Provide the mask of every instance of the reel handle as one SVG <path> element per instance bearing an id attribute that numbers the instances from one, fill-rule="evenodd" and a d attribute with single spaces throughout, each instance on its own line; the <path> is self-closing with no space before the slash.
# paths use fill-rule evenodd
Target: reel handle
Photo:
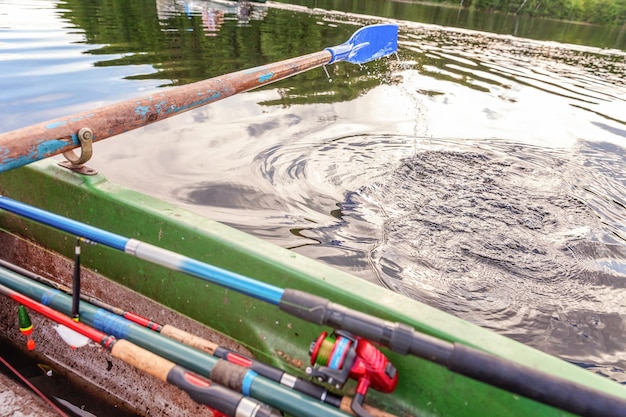
<path id="1" fill-rule="evenodd" d="M 370 383 L 366 378 L 363 378 L 358 381 L 357 389 L 350 406 L 352 410 L 356 415 L 358 417 L 373 417 L 370 413 L 365 410 L 363 406 L 365 396 L 369 387 Z"/>

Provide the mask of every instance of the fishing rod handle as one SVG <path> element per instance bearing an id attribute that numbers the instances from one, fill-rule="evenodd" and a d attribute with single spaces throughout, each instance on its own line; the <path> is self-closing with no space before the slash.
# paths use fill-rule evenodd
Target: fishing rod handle
<path id="1" fill-rule="evenodd" d="M 229 362 L 251 370 L 264 377 L 316 399 L 339 408 L 341 404 L 342 397 L 328 391 L 328 389 L 312 382 L 295 376 L 275 367 L 271 366 L 227 348 L 219 346 L 215 351 L 213 355 Z"/>
<path id="2" fill-rule="evenodd" d="M 255 359 L 214 343 L 202 338 L 170 325 L 164 325 L 160 333 L 163 335 L 227 361 L 252 370 L 262 376 L 279 383 L 284 386 L 294 389 L 311 397 L 337 407 L 341 405 L 341 397 L 335 394 L 330 392 L 324 387 L 287 373 L 280 369 L 263 363 Z"/>
<path id="3" fill-rule="evenodd" d="M 170 325 L 164 325 L 160 333 L 165 336 L 210 354 L 216 357 L 254 371 L 260 375 L 316 399 L 339 408 L 340 408 L 342 397 L 333 393 L 329 392 L 327 388 L 309 381 L 292 375 L 278 368 L 268 365 L 248 356 L 229 349 Z"/>
<path id="4" fill-rule="evenodd" d="M 168 374 L 167 382 L 179 387 L 185 391 L 192 399 L 201 404 L 205 404 L 220 411 L 229 416 L 238 417 L 281 417 L 282 413 L 252 398 L 243 395 L 225 387 L 213 384 L 212 382 L 196 374 L 192 373 L 177 364 Z"/>
<path id="5" fill-rule="evenodd" d="M 111 350 L 112 356 L 121 360 L 155 377 L 164 382 L 167 382 L 167 376 L 170 371 L 176 364 L 155 354 L 128 341 L 120 338 L 113 346 Z"/>
<path id="6" fill-rule="evenodd" d="M 626 399 L 617 397 L 549 374 L 535 369 L 511 362 L 471 347 L 455 343 L 448 368 L 452 371 L 526 397 L 584 417 L 626 417 Z"/>
<path id="7" fill-rule="evenodd" d="M 257 401 L 225 387 L 213 384 L 210 380 L 193 373 L 182 367 L 126 340 L 121 339 L 114 344 L 111 350 L 111 355 L 157 378 L 162 381 L 167 382 L 180 388 L 188 394 L 192 399 L 200 404 L 206 405 L 219 411 L 228 416 L 245 417 L 275 417 L 282 416 L 279 412 Z"/>
<path id="8" fill-rule="evenodd" d="M 213 355 L 219 345 L 208 340 L 190 333 L 171 325 L 167 324 L 162 326 L 160 334 L 204 352 Z"/>
<path id="9" fill-rule="evenodd" d="M 425 334 L 416 332 L 412 327 L 401 323 L 394 323 L 331 302 L 327 299 L 294 289 L 285 289 L 279 304 L 280 309 L 304 320 L 321 325 L 327 325 L 336 329 L 344 330 L 368 340 L 389 347 L 392 351 L 405 355 L 409 353 L 443 365 L 447 364 L 452 348 L 450 343 Z"/>

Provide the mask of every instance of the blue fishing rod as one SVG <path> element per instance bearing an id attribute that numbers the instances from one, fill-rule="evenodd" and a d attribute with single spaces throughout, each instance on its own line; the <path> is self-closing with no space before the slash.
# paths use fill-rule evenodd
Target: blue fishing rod
<path id="1" fill-rule="evenodd" d="M 320 325 L 325 325 L 388 347 L 394 352 L 405 355 L 410 354 L 446 367 L 451 371 L 578 415 L 590 417 L 623 417 L 626 409 L 626 399 L 599 391 L 458 343 L 451 343 L 419 332 L 406 324 L 391 322 L 354 310 L 321 297 L 299 290 L 277 287 L 135 239 L 129 238 L 46 211 L 0 195 L 0 208 L 15 214 L 126 253 L 132 256 L 187 274 L 277 306 L 283 311 L 301 319 Z M 353 402 L 357 414 L 361 413 L 360 404 Z"/>

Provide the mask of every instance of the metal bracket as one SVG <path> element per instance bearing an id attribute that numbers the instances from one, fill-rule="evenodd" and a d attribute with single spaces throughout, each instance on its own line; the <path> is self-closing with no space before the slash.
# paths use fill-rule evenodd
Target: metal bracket
<path id="1" fill-rule="evenodd" d="M 80 144 L 81 152 L 80 157 L 76 155 L 73 150 L 63 152 L 63 156 L 68 160 L 66 161 L 59 162 L 59 165 L 84 175 L 93 175 L 97 174 L 97 171 L 83 165 L 92 158 L 93 150 L 92 146 L 93 140 L 93 133 L 91 129 L 84 127 L 79 130 L 77 134 Z"/>

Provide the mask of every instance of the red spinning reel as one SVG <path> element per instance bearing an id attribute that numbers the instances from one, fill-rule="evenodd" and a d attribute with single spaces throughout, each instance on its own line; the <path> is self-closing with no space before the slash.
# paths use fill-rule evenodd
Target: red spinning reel
<path id="1" fill-rule="evenodd" d="M 367 340 L 344 331 L 335 331 L 330 337 L 327 332 L 323 332 L 316 341 L 311 344 L 309 352 L 312 366 L 306 369 L 306 373 L 322 381 L 334 385 L 338 389 L 342 387 L 349 378 L 355 379 L 357 383 L 356 392 L 351 405 L 352 410 L 359 416 L 365 417 L 370 415 L 362 406 L 367 391 L 370 387 L 376 390 L 387 393 L 392 392 L 396 387 L 398 380 L 397 370 L 384 354 L 373 344 Z"/>

